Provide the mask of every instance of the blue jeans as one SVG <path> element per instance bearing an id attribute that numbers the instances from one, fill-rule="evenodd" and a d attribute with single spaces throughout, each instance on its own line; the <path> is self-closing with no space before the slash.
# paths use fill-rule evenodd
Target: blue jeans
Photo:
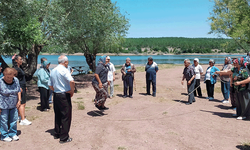
<path id="1" fill-rule="evenodd" d="M 0 125 L 1 123 L 0 127 L 1 137 L 2 140 L 7 137 L 12 137 L 16 135 L 17 133 L 17 125 L 18 113 L 17 108 L 12 108 L 14 109 L 2 109 L 1 112 L 2 110 L 0 117 L 0 122 L 1 120 Z M 10 127 L 8 131 L 8 122 L 10 123 Z"/>
<path id="2" fill-rule="evenodd" d="M 226 83 L 221 82 L 221 89 L 223 96 L 225 100 L 228 100 L 230 95 L 230 82 L 226 82 Z"/>

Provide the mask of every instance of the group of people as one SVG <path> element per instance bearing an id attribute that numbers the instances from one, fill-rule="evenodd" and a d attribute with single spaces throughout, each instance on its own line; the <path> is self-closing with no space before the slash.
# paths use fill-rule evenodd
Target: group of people
<path id="1" fill-rule="evenodd" d="M 206 85 L 207 97 L 205 99 L 214 100 L 214 87 L 218 78 L 216 77 L 220 78 L 221 84 L 221 91 L 224 99 L 220 102 L 225 103 L 229 103 L 229 97 L 231 102 L 231 108 L 237 112 L 233 116 L 237 117 L 238 120 L 242 120 L 249 116 L 250 112 L 250 85 L 249 87 L 250 79 L 250 59 L 249 52 L 247 57 L 235 58 L 225 57 L 224 65 L 220 71 L 215 65 L 215 61 L 212 59 L 209 60 L 209 66 L 204 73 L 202 67 L 199 63 L 199 59 L 195 58 L 192 66 L 189 59 L 184 59 L 184 66 L 182 82 L 183 85 L 185 78 L 187 82 L 188 100 L 189 101 L 185 104 L 189 105 L 196 101 L 195 98 L 198 92 L 198 97 L 202 98 L 202 94 L 201 90 L 200 85 L 201 76 L 204 75 L 204 82 Z"/>

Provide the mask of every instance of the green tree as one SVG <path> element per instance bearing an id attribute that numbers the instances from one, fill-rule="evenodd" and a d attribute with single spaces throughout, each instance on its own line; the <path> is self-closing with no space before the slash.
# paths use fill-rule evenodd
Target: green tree
<path id="1" fill-rule="evenodd" d="M 245 50 L 249 47 L 250 43 L 250 30 L 249 26 L 250 22 L 250 0 L 214 0 L 214 4 L 213 11 L 209 14 L 211 14 L 211 18 L 210 16 L 209 19 L 211 22 L 211 32 L 209 33 L 214 33 L 220 35 L 218 36 L 225 35 L 228 37 L 231 37 L 241 48 Z"/>

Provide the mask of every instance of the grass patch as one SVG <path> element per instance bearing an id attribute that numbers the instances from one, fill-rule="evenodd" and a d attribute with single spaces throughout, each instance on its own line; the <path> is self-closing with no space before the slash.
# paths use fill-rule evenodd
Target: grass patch
<path id="1" fill-rule="evenodd" d="M 82 93 L 79 91 L 77 91 L 77 93 Z"/>
<path id="2" fill-rule="evenodd" d="M 163 112 L 162 115 L 167 115 L 167 112 Z"/>
<path id="3" fill-rule="evenodd" d="M 78 97 L 77 99 L 84 99 L 82 97 Z"/>
<path id="4" fill-rule="evenodd" d="M 27 116 L 27 118 L 29 121 L 33 121 L 38 118 L 40 117 L 37 116 Z"/>
<path id="5" fill-rule="evenodd" d="M 82 101 L 78 102 L 77 103 L 78 110 L 84 110 L 85 108 L 85 107 Z"/>
<path id="6" fill-rule="evenodd" d="M 250 142 L 243 142 L 240 147 L 241 150 L 250 150 Z"/>
<path id="7" fill-rule="evenodd" d="M 126 148 L 124 147 L 118 147 L 118 150 L 126 150 Z"/>

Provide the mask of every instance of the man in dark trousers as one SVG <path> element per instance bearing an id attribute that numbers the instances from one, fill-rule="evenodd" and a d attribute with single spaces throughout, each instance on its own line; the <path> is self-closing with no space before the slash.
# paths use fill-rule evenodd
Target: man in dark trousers
<path id="1" fill-rule="evenodd" d="M 131 62 L 130 58 L 127 58 L 126 61 L 127 62 L 123 65 L 121 70 L 122 76 L 124 87 L 124 94 L 123 98 L 126 98 L 127 96 L 127 91 L 129 85 L 129 97 L 132 98 L 134 97 L 132 97 L 133 93 L 133 87 L 134 73 L 136 72 L 136 68 L 135 67 Z"/>
<path id="2" fill-rule="evenodd" d="M 188 105 L 189 105 L 193 103 L 194 102 L 195 102 L 194 94 L 193 92 L 196 81 L 195 76 L 196 78 L 196 75 L 194 69 L 190 64 L 190 60 L 189 59 L 185 59 L 184 61 L 184 65 L 185 67 L 183 71 L 183 75 L 182 82 L 181 82 L 183 86 L 184 80 L 185 78 L 187 82 L 187 88 L 189 96 L 188 99 L 188 103 L 185 104 Z"/>
<path id="3" fill-rule="evenodd" d="M 150 57 L 148 58 L 148 62 L 145 67 L 146 75 L 146 79 L 147 91 L 147 95 L 151 95 L 150 92 L 150 84 L 152 83 L 153 92 L 152 96 L 156 97 L 156 74 L 158 71 L 158 67 L 156 63 L 152 61 L 154 60 L 152 59 L 154 58 Z"/>
<path id="4" fill-rule="evenodd" d="M 74 92 L 74 88 L 75 84 L 73 79 L 70 73 L 67 68 L 68 66 L 68 58 L 63 55 L 58 58 L 58 61 L 59 65 L 51 71 L 51 74 L 50 79 L 48 84 L 54 94 L 54 100 L 53 100 L 55 116 L 55 133 L 54 138 L 56 139 L 60 138 L 60 143 L 72 142 L 72 138 L 69 137 L 69 133 L 71 124 L 72 114 L 72 108 L 71 97 L 73 96 Z"/>

